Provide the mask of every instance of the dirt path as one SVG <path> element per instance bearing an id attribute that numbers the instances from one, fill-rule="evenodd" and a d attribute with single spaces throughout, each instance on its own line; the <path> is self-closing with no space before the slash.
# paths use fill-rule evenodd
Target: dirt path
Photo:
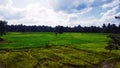
<path id="1" fill-rule="evenodd" d="M 0 61 L 0 68 L 2 68 L 2 63 Z"/>
<path id="2" fill-rule="evenodd" d="M 101 66 L 100 68 L 114 68 L 114 66 L 115 62 L 104 62 Z"/>
<path id="3" fill-rule="evenodd" d="M 115 68 L 116 67 L 116 63 L 119 62 L 120 62 L 120 61 L 116 61 L 108 62 L 107 61 L 103 62 L 100 66 L 97 67 L 100 68 Z"/>

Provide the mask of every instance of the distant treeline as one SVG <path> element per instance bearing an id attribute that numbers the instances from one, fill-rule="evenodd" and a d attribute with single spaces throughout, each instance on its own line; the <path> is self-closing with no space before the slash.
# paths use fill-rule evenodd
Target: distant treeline
<path id="1" fill-rule="evenodd" d="M 48 26 L 34 26 L 36 25 L 31 26 L 21 25 L 23 24 L 17 25 L 7 25 L 7 31 L 10 32 L 60 32 L 58 31 L 63 32 L 88 32 L 92 33 L 90 32 L 95 33 L 120 33 L 120 25 L 118 26 L 114 25 L 116 24 L 109 24 L 111 23 L 107 24 L 108 25 L 105 24 L 104 23 L 102 27 L 95 26 L 85 27 L 87 26 L 83 27 L 80 25 L 74 27 L 70 27 L 58 26 L 54 27 Z"/>

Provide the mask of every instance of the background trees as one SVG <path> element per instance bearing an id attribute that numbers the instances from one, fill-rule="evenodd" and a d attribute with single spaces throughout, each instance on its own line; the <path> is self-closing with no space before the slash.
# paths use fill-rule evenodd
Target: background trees
<path id="1" fill-rule="evenodd" d="M 63 34 L 61 33 L 66 32 L 79 32 L 94 33 L 120 33 L 120 25 L 118 26 L 114 25 L 116 24 L 109 24 L 111 23 L 107 24 L 108 25 L 105 24 L 104 23 L 102 27 L 95 26 L 91 26 L 87 27 L 88 26 L 83 27 L 80 25 L 72 27 L 65 26 L 67 27 L 61 26 L 52 27 L 50 26 L 37 26 L 35 25 L 31 26 L 21 25 L 23 24 L 17 25 L 8 25 L 7 27 L 7 31 L 10 32 L 55 32 Z"/>
<path id="2" fill-rule="evenodd" d="M 64 26 L 56 26 L 55 29 L 55 33 L 57 33 L 62 34 L 64 30 L 63 27 Z"/>
<path id="3" fill-rule="evenodd" d="M 110 23 L 107 25 L 103 24 L 102 28 L 102 32 L 105 33 L 120 33 L 119 30 L 120 30 L 118 25 L 117 27 L 115 24 L 110 24 Z"/>

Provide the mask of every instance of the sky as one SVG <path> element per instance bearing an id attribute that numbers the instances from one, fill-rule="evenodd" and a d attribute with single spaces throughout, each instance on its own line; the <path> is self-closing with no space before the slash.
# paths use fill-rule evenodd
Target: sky
<path id="1" fill-rule="evenodd" d="M 107 24 L 110 23 L 116 24 L 120 24 L 120 20 L 113 18 L 116 16 L 120 15 L 120 0 L 0 0 L 0 20 L 4 20 L 8 21 L 8 24 L 12 24 L 17 25 L 17 24 L 32 25 L 40 25 L 53 26 L 53 27 L 58 25 L 67 26 L 75 26 L 79 25 L 84 26 L 102 26 L 103 23 Z"/>

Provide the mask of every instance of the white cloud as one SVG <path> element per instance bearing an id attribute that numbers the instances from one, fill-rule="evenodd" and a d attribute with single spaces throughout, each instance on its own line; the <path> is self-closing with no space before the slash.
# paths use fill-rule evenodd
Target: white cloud
<path id="1" fill-rule="evenodd" d="M 12 3 L 12 0 L 0 0 L 0 9 L 7 8 L 12 5 L 13 1 Z"/>
<path id="2" fill-rule="evenodd" d="M 89 17 L 86 17 L 86 19 L 82 19 L 82 21 L 80 17 L 78 17 L 80 18 L 73 21 L 71 21 L 71 24 L 72 25 L 78 25 L 79 24 L 83 26 L 89 26 L 93 25 L 98 26 L 102 26 L 105 22 L 105 24 L 112 23 L 113 25 L 113 23 L 118 25 L 120 23 L 119 20 L 115 19 L 115 15 L 116 16 L 120 15 L 120 12 L 118 13 L 115 11 L 119 9 L 119 7 L 117 6 L 111 9 L 106 11 L 107 12 L 102 13 L 100 18 L 97 18 L 93 16 Z M 72 23 L 72 22 L 74 22 L 76 23 Z"/>
<path id="3" fill-rule="evenodd" d="M 89 8 L 86 8 L 82 10 L 81 10 L 80 14 L 84 14 L 90 12 L 92 9 L 92 7 L 87 7 Z"/>
<path id="4" fill-rule="evenodd" d="M 1 15 L 0 18 L 0 20 L 3 20 L 4 19 Z"/>
<path id="5" fill-rule="evenodd" d="M 119 24 L 119 20 L 115 19 L 115 15 L 116 17 L 119 13 L 120 15 L 120 12 L 118 13 L 115 11 L 119 9 L 119 7 L 117 6 L 115 7 L 114 7 L 111 9 L 101 14 L 102 15 L 101 18 L 95 20 L 97 21 L 94 22 L 98 22 L 95 24 L 100 25 L 102 25 L 104 23 L 108 24 L 109 23 L 113 23 L 118 25 Z"/>
<path id="6" fill-rule="evenodd" d="M 102 5 L 102 9 L 103 7 L 104 9 L 110 7 L 119 6 L 120 0 L 113 0 L 113 2 L 106 4 Z"/>
<path id="7" fill-rule="evenodd" d="M 72 26 L 79 25 L 79 24 L 83 26 L 100 25 L 104 24 L 102 23 L 111 22 L 115 22 L 113 21 L 117 22 L 118 21 L 114 20 L 114 15 L 118 14 L 116 13 L 116 9 L 118 9 L 117 7 L 113 8 L 114 9 L 109 10 L 106 12 L 102 13 L 100 18 L 98 20 L 95 16 L 94 18 L 94 13 L 93 16 L 83 18 L 82 16 L 87 13 L 91 11 L 93 8 L 88 5 L 87 6 L 87 7 L 81 10 L 73 9 L 75 10 L 71 9 L 74 12 L 72 13 L 67 13 L 63 11 L 56 11 L 55 8 L 57 4 L 57 6 L 62 5 L 58 2 L 61 0 L 28 0 L 17 2 L 17 0 L 0 0 L 0 3 L 3 3 L 1 4 L 0 5 L 0 19 L 3 19 L 8 20 L 9 23 L 7 24 L 17 24 L 34 25 L 43 25 L 54 26 L 59 25 L 68 26 Z M 69 1 L 70 1 L 71 6 L 75 6 L 76 7 L 80 5 L 81 3 L 90 2 L 88 3 L 92 3 L 96 0 L 90 0 L 87 2 L 87 1 L 88 0 L 84 0 L 84 2 L 80 1 L 82 0 L 77 0 L 73 1 L 73 0 L 68 0 L 68 6 L 65 2 L 65 6 L 66 4 L 69 8 Z M 62 4 L 65 1 L 63 0 Z M 23 3 L 24 1 L 24 5 Z M 68 11 L 70 11 L 69 9 Z M 21 6 L 23 7 L 20 7 Z"/>
<path id="8" fill-rule="evenodd" d="M 113 9 L 109 10 L 102 15 L 104 16 L 111 16 L 115 15 L 117 9 L 119 9 L 118 5 L 117 7 L 111 8 Z"/>
<path id="9" fill-rule="evenodd" d="M 20 19 L 14 20 L 16 19 L 10 20 L 9 19 L 9 24 L 20 24 L 33 25 L 33 24 L 36 25 L 49 25 L 54 26 L 59 25 L 63 25 L 67 26 L 68 24 L 67 20 L 68 22 L 70 15 L 71 17 L 71 14 L 67 14 L 62 12 L 55 12 L 53 9 L 47 8 L 37 3 L 33 4 L 31 4 L 29 5 L 20 12 L 23 14 L 20 14 L 24 16 Z"/>
<path id="10" fill-rule="evenodd" d="M 78 17 L 78 15 L 86 13 L 90 11 L 91 9 L 92 8 L 87 8 L 82 11 L 81 11 L 78 13 L 76 13 L 68 14 L 61 11 L 57 12 L 53 9 L 52 8 L 49 3 L 52 3 L 47 1 L 49 0 L 45 0 L 47 3 L 43 3 L 42 1 L 44 0 L 40 0 L 37 2 L 38 1 L 36 0 L 36 2 L 32 3 L 31 3 L 27 5 L 23 8 L 19 8 L 15 7 L 12 5 L 10 5 L 10 6 L 6 8 L 1 8 L 3 9 L 3 17 L 1 17 L 1 18 L 5 17 L 3 18 L 6 19 L 10 22 L 7 24 L 18 24 L 33 25 L 46 25 L 53 26 L 60 25 L 67 26 L 71 26 L 70 21 L 70 19 L 74 17 Z M 74 23 L 76 23 L 75 21 Z M 17 17 L 19 18 L 16 18 Z"/>

